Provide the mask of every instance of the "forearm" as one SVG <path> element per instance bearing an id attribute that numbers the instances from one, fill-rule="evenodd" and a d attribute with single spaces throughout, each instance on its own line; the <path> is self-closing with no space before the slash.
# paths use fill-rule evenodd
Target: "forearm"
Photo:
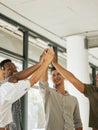
<path id="1" fill-rule="evenodd" d="M 48 79 L 48 66 L 46 69 L 42 74 L 40 78 L 41 81 L 46 82 Z"/>
<path id="2" fill-rule="evenodd" d="M 48 48 L 44 53 L 43 57 L 44 57 L 41 63 L 41 65 L 33 74 L 29 80 L 31 84 L 32 87 L 41 77 L 42 74 L 43 76 L 43 72 L 44 74 L 46 70 L 47 71 L 48 66 L 51 62 L 53 58 L 54 53 L 53 48 Z"/>
<path id="3" fill-rule="evenodd" d="M 41 64 L 39 63 L 37 63 L 37 64 L 25 69 L 21 71 L 16 73 L 15 76 L 15 78 L 16 76 L 18 80 L 20 80 L 24 79 L 28 77 L 33 73 L 39 68 Z"/>
<path id="4" fill-rule="evenodd" d="M 38 68 L 30 78 L 29 80 L 31 84 L 32 87 L 39 79 L 40 79 L 42 75 L 46 73 L 48 67 L 48 63 L 46 62 L 44 62 L 39 68 L 39 70 Z M 44 79 L 43 78 L 43 80 L 44 80 Z"/>
<path id="5" fill-rule="evenodd" d="M 84 92 L 84 84 L 79 80 L 70 72 L 62 67 L 62 66 L 55 62 L 52 63 L 53 65 L 61 75 L 75 86 L 80 92 Z"/>

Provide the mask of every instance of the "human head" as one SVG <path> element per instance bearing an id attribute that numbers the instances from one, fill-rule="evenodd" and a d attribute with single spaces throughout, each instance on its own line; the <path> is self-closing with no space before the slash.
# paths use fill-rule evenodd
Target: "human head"
<path id="1" fill-rule="evenodd" d="M 14 75 L 12 74 L 17 72 L 17 70 L 15 65 L 10 59 L 6 59 L 2 61 L 1 61 L 0 65 L 3 69 L 5 74 L 5 77 L 10 77 L 8 76 Z"/>
<path id="2" fill-rule="evenodd" d="M 12 62 L 10 59 L 6 59 L 2 61 L 1 60 L 0 66 L 3 67 L 4 67 L 5 63 Z"/>
<path id="3" fill-rule="evenodd" d="M 62 75 L 54 68 L 56 67 L 52 67 L 51 69 L 52 79 L 54 85 L 57 90 L 59 86 L 60 87 L 62 85 L 64 85 L 64 79 Z"/>

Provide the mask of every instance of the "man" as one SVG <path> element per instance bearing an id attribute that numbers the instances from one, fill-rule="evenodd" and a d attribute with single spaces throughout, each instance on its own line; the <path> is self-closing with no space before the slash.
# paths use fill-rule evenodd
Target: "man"
<path id="1" fill-rule="evenodd" d="M 89 123 L 89 127 L 92 127 L 92 130 L 98 130 L 98 88 L 93 86 L 94 85 L 88 85 L 83 83 L 75 77 L 72 73 L 65 69 L 60 65 L 57 63 L 55 57 L 54 58 L 52 62 L 52 64 L 60 74 L 70 82 L 82 93 L 89 99 L 90 107 L 90 112 Z"/>
<path id="2" fill-rule="evenodd" d="M 22 119 L 21 112 L 22 114 L 21 107 L 21 102 L 19 98 L 17 101 L 13 103 L 12 108 L 12 110 L 13 122 L 12 122 L 9 124 L 10 130 L 22 130 Z M 10 80 L 12 80 L 12 82 L 16 82 L 19 81 L 15 78 L 13 78 L 9 79 L 11 78 L 10 77 L 18 72 L 16 67 L 14 63 L 9 59 L 6 59 L 2 61 L 1 62 L 0 64 L 4 71 L 4 75 L 5 79 L 2 83 L 2 84 L 6 82 L 10 79 Z"/>
<path id="3" fill-rule="evenodd" d="M 78 101 L 77 100 L 74 96 L 71 96 L 66 90 L 65 92 L 64 85 L 64 79 L 61 75 L 57 70 L 53 69 L 51 73 L 52 73 L 52 80 L 54 84 L 54 88 L 50 88 L 48 82 L 47 83 L 48 77 L 47 73 L 48 68 L 47 68 L 45 73 L 41 76 L 39 84 L 41 94 L 42 94 L 44 105 L 45 112 L 46 126 L 46 130 L 73 130 L 75 127 L 75 130 L 82 130 L 82 125 L 80 117 Z"/>
<path id="4" fill-rule="evenodd" d="M 3 69 L 5 73 L 5 79 L 2 83 L 2 84 L 8 81 L 9 80 L 11 82 L 18 82 L 16 81 L 24 79 L 26 78 L 33 73 L 36 69 L 40 67 L 40 62 L 37 63 L 37 64 L 26 69 L 22 72 L 18 72 L 16 67 L 14 63 L 9 59 L 4 59 L 6 60 L 3 60 L 0 64 Z M 20 99 L 18 100 L 12 105 L 12 109 L 13 121 L 9 126 L 11 130 L 22 130 L 22 124 L 21 109 L 21 104 Z"/>
<path id="5" fill-rule="evenodd" d="M 34 85 L 39 79 L 41 75 L 45 70 L 52 60 L 53 58 L 54 53 L 52 48 L 48 48 L 46 52 L 45 51 L 45 55 L 43 61 L 39 61 L 42 62 L 39 64 L 41 64 L 40 66 L 33 74 L 28 80 L 23 80 L 16 83 L 11 83 L 7 82 L 1 85 L 0 90 L 0 130 L 9 130 L 8 125 L 11 121 L 12 123 L 12 115 L 11 111 L 12 103 L 13 103 L 22 96 L 29 90 L 30 86 Z M 3 71 L 0 68 L 0 82 L 2 82 L 4 77 Z"/>

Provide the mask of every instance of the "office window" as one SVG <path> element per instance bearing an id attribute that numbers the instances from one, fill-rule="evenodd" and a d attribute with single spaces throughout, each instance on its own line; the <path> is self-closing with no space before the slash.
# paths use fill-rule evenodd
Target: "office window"
<path id="1" fill-rule="evenodd" d="M 13 32 L 7 31 L 9 30 L 1 29 L 0 30 L 0 47 L 1 47 L 7 50 L 14 52 L 14 53 L 22 55 L 23 53 L 23 43 L 22 36 L 18 35 L 17 35 Z"/>
<path id="2" fill-rule="evenodd" d="M 41 96 L 38 88 L 31 88 L 31 89 L 28 93 L 28 130 L 46 130 L 44 129 L 45 127 L 45 118 L 43 105 L 42 98 Z"/>

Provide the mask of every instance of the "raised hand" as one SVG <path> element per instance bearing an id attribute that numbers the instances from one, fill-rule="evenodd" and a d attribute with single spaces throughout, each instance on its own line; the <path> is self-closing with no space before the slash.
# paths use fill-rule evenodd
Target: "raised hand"
<path id="1" fill-rule="evenodd" d="M 52 64 L 56 63 L 57 62 L 55 53 L 54 56 L 52 60 Z"/>
<path id="2" fill-rule="evenodd" d="M 54 56 L 54 51 L 52 47 L 50 47 L 46 49 L 45 52 L 44 59 L 45 57 L 45 63 L 46 61 L 49 65 L 52 61 Z"/>

